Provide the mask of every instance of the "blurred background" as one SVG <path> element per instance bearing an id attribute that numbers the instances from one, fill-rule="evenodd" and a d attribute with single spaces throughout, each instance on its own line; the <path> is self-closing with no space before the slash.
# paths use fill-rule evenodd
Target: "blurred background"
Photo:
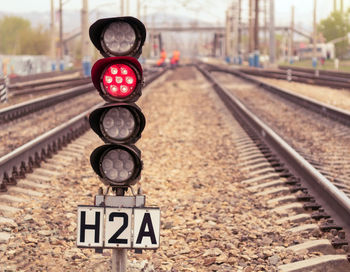
<path id="1" fill-rule="evenodd" d="M 212 58 L 235 65 L 246 65 L 260 67 L 268 67 L 283 63 L 304 66 L 333 69 L 350 70 L 350 53 L 349 49 L 350 29 L 350 0 L 219 0 L 180 0 L 176 1 L 162 0 L 39 0 L 32 1 L 15 0 L 0 0 L 0 76 L 12 76 L 71 69 L 85 69 L 87 75 L 92 63 L 101 56 L 93 47 L 88 36 L 88 27 L 99 18 L 130 15 L 139 18 L 147 27 L 147 40 L 140 60 L 155 65 L 162 49 L 170 56 L 174 50 L 180 50 L 182 59 L 205 58 Z"/>

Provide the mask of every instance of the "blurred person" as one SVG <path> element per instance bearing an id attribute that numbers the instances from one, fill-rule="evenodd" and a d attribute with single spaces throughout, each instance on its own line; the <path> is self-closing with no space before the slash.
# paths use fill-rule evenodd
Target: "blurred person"
<path id="1" fill-rule="evenodd" d="M 170 63 L 171 63 L 171 67 L 174 68 L 178 66 L 180 58 L 180 52 L 178 50 L 174 50 L 173 53 Z"/>
<path id="2" fill-rule="evenodd" d="M 161 53 L 160 54 L 161 58 L 165 60 L 167 57 L 166 51 L 163 49 L 161 49 Z"/>
<path id="3" fill-rule="evenodd" d="M 165 61 L 167 57 L 166 51 L 163 49 L 161 51 L 160 58 L 157 62 L 157 66 L 165 66 Z"/>

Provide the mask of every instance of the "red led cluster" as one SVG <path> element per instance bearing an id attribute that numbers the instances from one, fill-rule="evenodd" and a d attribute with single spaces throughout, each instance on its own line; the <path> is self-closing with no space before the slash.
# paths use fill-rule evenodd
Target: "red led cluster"
<path id="1" fill-rule="evenodd" d="M 123 98 L 129 96 L 134 90 L 136 86 L 137 82 L 136 74 L 128 65 L 122 64 L 113 64 L 106 69 L 103 75 L 103 85 L 107 93 L 114 97 L 119 98 Z"/>

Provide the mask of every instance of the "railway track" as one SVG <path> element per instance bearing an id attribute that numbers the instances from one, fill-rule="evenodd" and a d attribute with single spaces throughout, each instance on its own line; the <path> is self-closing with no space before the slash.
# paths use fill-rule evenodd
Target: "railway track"
<path id="1" fill-rule="evenodd" d="M 57 90 L 70 88 L 81 85 L 90 83 L 91 79 L 88 77 L 76 77 L 78 78 L 56 79 L 51 79 L 43 80 L 35 82 L 31 81 L 31 82 L 18 83 L 9 85 L 9 92 L 12 97 L 25 95 L 29 94 L 46 92 L 53 90 Z"/>
<path id="2" fill-rule="evenodd" d="M 321 210 L 324 215 L 330 215 L 333 219 L 321 224 L 320 229 L 326 231 L 333 230 L 335 234 L 340 230 L 345 230 L 337 237 L 333 237 L 332 244 L 336 246 L 340 246 L 349 244 L 345 239 L 345 233 L 349 234 L 350 227 L 349 220 L 350 203 L 349 194 L 350 179 L 348 173 L 350 173 L 348 169 L 349 159 L 347 155 L 339 150 L 333 152 L 329 150 L 329 154 L 319 153 L 312 156 L 313 148 L 306 149 L 299 146 L 302 156 L 285 142 L 271 129 L 264 124 L 241 103 L 233 94 L 238 92 L 230 92 L 228 88 L 223 87 L 223 77 L 219 77 L 216 73 L 213 77 L 206 71 L 201 68 L 201 72 L 213 83 L 214 87 L 225 103 L 242 121 L 240 121 L 251 128 L 258 137 L 258 142 L 264 154 L 260 159 L 264 157 L 275 165 L 275 172 L 281 172 L 278 174 L 271 174 L 277 176 L 282 177 L 286 180 L 271 181 L 266 183 L 260 182 L 266 178 L 254 178 L 245 182 L 249 184 L 253 184 L 252 188 L 256 190 L 269 187 L 282 186 L 281 190 L 294 191 L 302 191 L 303 195 L 293 198 L 309 202 L 302 205 L 300 204 L 294 207 L 305 208 L 311 210 Z M 341 149 L 349 145 L 349 128 L 340 126 L 330 132 L 340 135 L 338 144 Z M 350 116 L 348 112 L 337 111 L 340 113 L 331 117 L 348 125 L 348 121 Z M 255 110 L 258 108 L 257 103 L 247 103 L 247 97 L 241 94 L 240 99 L 252 109 L 260 115 L 263 110 Z M 320 112 L 329 110 L 324 109 L 325 105 L 317 105 L 318 109 L 315 109 L 317 103 L 313 103 L 313 110 Z M 310 114 L 312 116 L 307 120 L 321 123 L 326 121 L 318 120 L 317 116 Z M 325 139 L 321 138 L 317 144 L 312 147 L 316 149 L 320 147 Z M 273 172 L 272 169 L 268 170 L 261 169 L 259 171 L 268 176 L 268 172 Z M 286 108 L 282 113 L 274 112 L 275 116 L 286 115 Z M 256 101 L 262 98 L 254 93 L 252 95 Z M 291 94 L 285 95 L 283 90 L 283 97 L 290 99 L 293 95 Z M 299 103 L 300 97 L 291 99 L 294 103 Z M 288 130 L 286 123 L 284 126 L 276 131 Z M 281 197 L 281 201 L 294 201 L 285 197 Z M 272 105 L 269 102 L 269 107 L 279 107 L 280 104 Z M 259 156 L 251 154 L 253 158 L 259 160 Z M 303 102 L 303 106 L 308 108 L 308 102 Z M 331 128 L 333 124 L 328 123 L 327 128 Z M 264 88 L 274 89 L 264 84 Z M 254 165 L 245 168 L 254 169 Z M 292 188 L 282 187 L 288 184 Z M 288 133 L 284 133 L 284 137 L 288 137 Z M 317 138 L 317 134 L 313 134 L 313 138 Z M 276 154 L 281 161 L 275 159 Z M 345 169 L 341 169 L 342 165 L 346 165 Z M 268 103 L 265 99 L 261 104 Z M 251 91 L 246 88 L 243 92 Z M 234 88 L 238 88 L 236 82 Z M 295 123 L 297 119 L 292 119 Z M 274 188 L 271 192 L 276 192 Z M 328 213 L 323 213 L 325 209 Z M 289 133 L 289 142 L 291 136 Z M 300 114 L 307 114 L 303 112 Z"/>
<path id="3" fill-rule="evenodd" d="M 85 131 L 88 127 L 88 115 L 91 110 L 103 104 L 102 102 L 97 103 L 93 101 L 101 101 L 99 96 L 95 94 L 90 97 L 79 97 L 80 101 L 74 100 L 75 106 L 68 106 L 79 111 L 79 106 L 93 106 L 90 109 L 79 114 L 70 120 L 45 133 L 41 132 L 42 135 L 36 133 L 34 139 L 18 147 L 4 156 L 0 158 L 0 176 L 2 179 L 0 187 L 2 191 L 7 191 L 7 185 L 15 185 L 17 179 L 25 176 L 25 172 L 31 172 L 35 166 L 39 166 L 41 161 L 43 161 L 65 145 Z M 29 102 L 24 105 L 20 104 L 4 111 L 10 114 L 11 119 L 4 114 L 4 122 L 8 121 L 20 116 L 26 115 L 33 111 L 48 107 L 53 104 L 71 97 L 76 96 L 93 89 L 92 84 L 88 84 L 60 94 Z M 165 72 L 165 69 L 149 77 L 145 83 L 147 85 Z M 11 140 L 16 132 L 18 133 L 18 125 L 14 131 L 9 133 L 5 131 L 4 135 L 0 135 L 3 139 L 8 134 L 12 134 Z M 54 109 L 54 113 L 63 114 L 64 112 L 60 113 Z M 34 122 L 41 122 L 39 118 L 38 121 L 34 120 Z M 20 138 L 28 139 L 25 136 Z M 88 98 L 88 103 L 84 102 Z M 64 111 L 68 111 L 65 107 Z M 14 113 L 10 113 L 13 109 Z M 24 130 L 24 127 L 19 130 Z M 14 144 L 9 145 L 13 146 Z"/>
<path id="4" fill-rule="evenodd" d="M 94 88 L 90 78 L 71 78 L 69 79 L 61 79 L 57 80 L 47 79 L 37 82 L 30 81 L 29 83 L 20 83 L 23 85 L 18 85 L 18 90 L 16 90 L 15 85 L 10 86 L 10 92 L 14 97 L 19 96 L 18 99 L 13 97 L 14 103 L 18 100 L 23 102 L 14 104 L 5 108 L 0 108 L 0 125 L 40 110 L 57 104 L 72 98 L 76 97 L 93 90 Z M 149 69 L 144 71 L 145 77 L 149 78 L 151 82 L 155 76 L 155 79 L 161 70 L 157 69 Z M 51 92 L 53 91 L 56 93 L 49 95 L 37 94 L 38 90 Z M 59 89 L 70 87 L 68 90 L 58 92 Z M 31 99 L 34 91 L 36 99 Z"/>
<path id="5" fill-rule="evenodd" d="M 310 84 L 335 88 L 342 89 L 350 89 L 350 84 L 349 73 L 330 71 L 307 69 L 300 68 L 287 66 L 280 66 L 278 70 L 276 69 L 245 68 L 237 69 L 241 72 L 246 74 L 255 76 L 286 80 Z"/>
<path id="6" fill-rule="evenodd" d="M 304 182 L 304 175 L 290 165 L 293 158 L 284 158 L 274 145 L 275 135 L 258 121 L 260 126 L 255 129 L 244 118 L 244 113 L 232 108 L 232 94 L 225 88 L 221 88 L 226 95 L 220 94 L 220 86 L 225 82 L 215 74 L 215 79 L 202 67 L 202 73 L 210 78 L 210 85 L 194 67 L 182 67 L 168 73 L 162 83 L 145 97 L 142 103 L 149 105 L 145 109 L 149 121 L 149 130 L 144 133 L 141 145 L 145 146 L 145 178 L 141 184 L 152 200 L 162 207 L 162 246 L 156 253 L 148 252 L 141 256 L 142 263 L 136 255 L 129 267 L 134 267 L 135 271 L 148 268 L 158 271 L 184 270 L 201 271 L 250 271 L 319 271 L 320 266 L 327 271 L 347 271 L 349 267 L 347 249 L 346 228 L 339 229 L 340 224 L 326 206 L 318 207 L 319 195 L 313 195 Z M 31 213 L 15 219 L 23 223 L 23 228 L 9 245 L 10 249 L 0 256 L 1 261 L 7 257 L 9 268 L 20 269 L 24 267 L 50 269 L 59 268 L 80 270 L 93 267 L 102 271 L 109 267 L 109 256 L 95 257 L 95 253 L 74 249 L 74 225 L 70 222 L 77 196 L 83 194 L 85 201 L 92 198 L 93 176 L 86 165 L 76 173 L 70 168 L 69 174 L 57 179 L 52 176 L 63 169 L 59 161 L 77 160 L 91 140 L 89 133 L 52 160 L 48 160 L 44 170 L 36 169 L 30 178 L 38 183 L 40 179 L 36 173 L 38 170 L 44 186 L 51 183 L 57 186 L 53 195 L 47 195 L 49 188 L 34 189 L 45 193 L 41 196 L 32 196 L 32 203 L 24 205 Z M 42 233 L 39 214 L 34 207 L 39 206 L 49 207 L 44 216 L 49 218 L 46 223 L 51 227 Z M 41 251 L 34 248 L 24 251 L 19 248 L 27 248 L 40 243 L 49 244 L 51 254 L 36 258 Z M 241 125 L 231 117 L 212 91 L 211 86 L 224 98 L 224 102 L 240 121 Z M 69 205 L 68 221 L 61 218 L 66 209 L 58 211 L 48 206 L 48 199 L 54 202 L 58 210 Z M 54 236 L 45 236 L 50 229 L 54 229 Z M 16 246 L 16 241 L 26 241 L 23 246 Z M 10 194 L 15 197 L 14 186 L 10 186 Z M 37 233 L 31 234 L 31 228 L 37 228 Z M 334 219 L 335 224 L 331 223 L 329 216 Z M 192 92 L 187 90 L 196 85 Z M 236 81 L 231 84 L 240 87 Z M 64 244 L 58 244 L 64 238 Z M 74 151 L 77 156 L 73 158 Z"/>
<path id="7" fill-rule="evenodd" d="M 219 66 L 212 65 L 208 65 L 210 71 L 219 71 L 235 75 L 248 81 L 256 84 L 262 87 L 266 90 L 292 101 L 297 104 L 305 107 L 316 112 L 340 122 L 344 123 L 345 125 L 349 125 L 350 121 L 349 115 L 349 111 L 337 108 L 304 96 L 293 93 L 285 89 L 269 84 L 254 77 L 245 74 L 235 69 Z"/>

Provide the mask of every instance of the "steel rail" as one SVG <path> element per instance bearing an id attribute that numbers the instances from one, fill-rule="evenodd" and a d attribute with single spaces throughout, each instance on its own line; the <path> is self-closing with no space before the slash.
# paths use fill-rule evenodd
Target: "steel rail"
<path id="1" fill-rule="evenodd" d="M 330 87 L 335 88 L 341 88 L 350 89 L 350 80 L 348 76 L 348 78 L 336 76 L 322 75 L 315 75 L 315 74 L 291 70 L 290 74 L 288 76 L 288 70 L 271 70 L 259 68 L 238 68 L 239 71 L 246 74 L 258 76 L 267 77 L 286 80 L 310 84 Z"/>
<path id="2" fill-rule="evenodd" d="M 293 66 L 288 66 L 280 65 L 277 67 L 281 70 L 286 70 L 290 69 L 297 72 L 302 72 L 306 73 L 315 74 L 315 71 L 318 70 L 319 75 L 322 76 L 331 76 L 345 78 L 350 78 L 350 73 L 348 72 L 335 71 L 329 70 L 325 70 L 309 68 L 305 68 Z"/>
<path id="3" fill-rule="evenodd" d="M 222 87 L 208 71 L 197 65 L 200 72 L 211 82 L 213 87 L 221 99 L 235 117 L 246 127 L 248 126 L 250 130 L 262 140 L 274 153 L 278 155 L 282 162 L 286 165 L 288 169 L 295 177 L 300 178 L 303 184 L 328 213 L 329 213 L 338 225 L 342 227 L 347 234 L 350 235 L 350 199 L 341 191 L 337 188 L 291 147 L 286 142 L 249 110 L 230 92 L 226 88 Z"/>
<path id="4" fill-rule="evenodd" d="M 80 86 L 55 94 L 43 97 L 42 97 L 18 104 L 1 109 L 0 110 L 0 124 L 6 123 L 13 120 L 28 114 L 39 110 L 44 108 L 61 102 L 68 99 L 79 95 L 85 93 L 94 89 L 93 84 L 89 83 L 82 86 Z"/>
<path id="5" fill-rule="evenodd" d="M 81 94 L 89 91 L 94 90 L 92 83 L 89 83 L 82 86 L 77 87 L 58 93 L 60 94 L 55 94 L 48 96 L 43 97 L 32 100 L 1 109 L 0 110 L 0 124 L 6 123 L 13 120 L 21 117 L 28 114 L 58 103 Z M 147 72 L 147 80 L 146 84 L 148 84 L 165 72 L 168 69 L 163 69 L 155 72 L 151 71 Z"/>
<path id="6" fill-rule="evenodd" d="M 276 94 L 286 99 L 304 107 L 315 112 L 339 122 L 347 126 L 350 126 L 350 112 L 346 110 L 340 109 L 315 100 L 311 98 L 298 94 L 296 94 L 290 91 L 277 86 L 273 86 L 258 79 L 231 68 L 225 68 L 207 64 L 210 71 L 216 71 L 228 73 L 235 75 L 254 83 L 264 88 L 272 93 Z"/>
<path id="7" fill-rule="evenodd" d="M 35 80 L 40 80 L 48 78 L 52 78 L 70 74 L 78 73 L 82 73 L 81 72 L 80 70 L 66 70 L 64 71 L 58 71 L 48 72 L 33 74 L 22 76 L 13 76 L 15 77 L 10 76 L 10 84 L 22 83 Z"/>
<path id="8" fill-rule="evenodd" d="M 34 82 L 22 84 L 10 85 L 9 87 L 9 91 L 12 96 L 22 95 L 25 94 L 36 93 L 45 91 L 50 90 L 55 88 L 55 89 L 71 87 L 89 83 L 91 80 L 88 76 L 87 78 L 79 77 L 81 78 L 66 79 L 56 80 L 58 79 L 38 82 Z"/>
<path id="9" fill-rule="evenodd" d="M 25 144 L 6 155 L 0 158 L 0 191 L 7 191 L 7 185 L 11 185 L 16 184 L 17 179 L 25 176 L 25 174 L 32 171 L 33 167 L 39 167 L 41 161 L 42 161 L 49 157 L 63 146 L 69 143 L 71 140 L 76 138 L 82 134 L 90 127 L 89 124 L 88 117 L 91 111 L 98 107 L 102 106 L 105 102 L 101 102 L 68 121 L 49 131 Z M 163 74 L 168 69 L 163 69 L 162 71 L 153 74 L 144 82 L 144 86 L 148 85 Z M 92 88 L 92 84 L 84 87 Z"/>

